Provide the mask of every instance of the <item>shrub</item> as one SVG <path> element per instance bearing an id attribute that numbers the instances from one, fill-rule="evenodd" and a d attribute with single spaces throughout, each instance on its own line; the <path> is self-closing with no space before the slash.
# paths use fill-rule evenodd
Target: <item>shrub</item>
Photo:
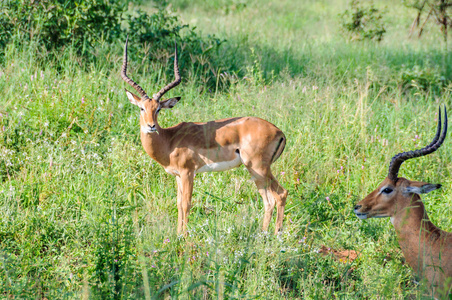
<path id="1" fill-rule="evenodd" d="M 213 36 L 201 37 L 194 28 L 182 23 L 177 15 L 173 14 L 162 6 L 153 15 L 140 10 L 129 10 L 122 0 L 37 0 L 33 1 L 25 0 L 12 1 L 8 0 L 0 4 L 0 50 L 4 50 L 10 42 L 25 50 L 28 45 L 33 45 L 33 54 L 36 49 L 42 52 L 40 56 L 42 65 L 52 60 L 56 62 L 57 67 L 65 66 L 64 61 L 74 60 L 72 55 L 62 55 L 63 50 L 70 50 L 65 53 L 75 53 L 79 64 L 87 66 L 94 62 L 98 66 L 116 60 L 106 60 L 110 53 L 122 55 L 121 49 L 127 35 L 129 36 L 131 49 L 130 53 L 131 61 L 135 59 L 134 55 L 147 55 L 151 61 L 155 61 L 160 65 L 166 66 L 174 52 L 174 41 L 178 41 L 179 49 L 184 49 L 189 55 L 181 56 L 180 63 L 182 72 L 191 72 L 200 79 L 209 87 L 214 87 L 216 83 L 217 70 L 227 71 L 231 68 L 224 66 L 216 51 L 224 41 Z M 167 68 L 168 76 L 172 77 L 172 68 Z M 117 69 L 116 65 L 108 65 L 108 69 Z"/>
<path id="2" fill-rule="evenodd" d="M 92 276 L 92 283 L 95 287 L 92 291 L 92 295 L 94 299 L 120 299 L 123 294 L 128 295 L 132 298 L 140 298 L 134 289 L 130 286 L 142 278 L 137 278 L 136 263 L 132 260 L 137 254 L 133 239 L 134 236 L 132 230 L 133 226 L 131 218 L 116 220 L 112 216 L 112 219 L 101 223 L 95 231 L 96 237 L 93 242 L 95 248 L 94 253 L 94 263 L 90 269 Z"/>
<path id="3" fill-rule="evenodd" d="M 440 92 L 446 84 L 446 80 L 444 76 L 441 76 L 440 72 L 436 69 L 431 68 L 427 67 L 421 67 L 417 65 L 411 68 L 403 68 L 400 72 L 398 83 L 399 87 L 404 91 L 406 91 L 410 89 L 414 89 L 418 91 L 423 91 L 430 90 L 434 92 Z"/>
<path id="4" fill-rule="evenodd" d="M 367 7 L 361 5 L 358 0 L 353 0 L 350 5 L 351 6 L 350 10 L 347 10 L 342 14 L 340 16 L 342 20 L 342 27 L 346 33 L 350 36 L 352 40 L 372 40 L 381 41 L 386 31 L 384 27 L 382 19 L 383 17 L 383 12 L 371 5 Z"/>
<path id="5" fill-rule="evenodd" d="M 139 10 L 126 14 L 125 18 L 128 28 L 123 32 L 128 34 L 132 47 L 142 47 L 145 43 L 150 50 L 148 59 L 165 64 L 174 52 L 174 44 L 176 40 L 179 48 L 183 48 L 185 55 L 179 56 L 179 65 L 183 76 L 192 70 L 210 87 L 214 87 L 216 82 L 217 72 L 220 68 L 224 71 L 230 69 L 223 64 L 217 52 L 224 41 L 214 36 L 201 37 L 197 33 L 194 28 L 186 24 L 181 23 L 178 16 L 172 15 L 163 9 L 159 9 L 156 13 L 151 15 Z M 168 78 L 172 78 L 173 74 L 172 68 L 166 68 Z M 121 38 L 122 43 L 125 39 L 125 33 Z"/>
<path id="6" fill-rule="evenodd" d="M 121 30 L 120 26 L 121 16 L 124 11 L 124 4 L 118 1 L 106 0 L 78 0 L 74 1 L 62 0 L 39 0 L 35 1 L 23 0 L 6 0 L 0 7 L 0 46 L 4 47 L 15 35 L 22 42 L 37 41 L 47 49 L 58 49 L 74 45 L 79 52 L 93 45 L 101 39 L 111 41 L 117 37 Z"/>

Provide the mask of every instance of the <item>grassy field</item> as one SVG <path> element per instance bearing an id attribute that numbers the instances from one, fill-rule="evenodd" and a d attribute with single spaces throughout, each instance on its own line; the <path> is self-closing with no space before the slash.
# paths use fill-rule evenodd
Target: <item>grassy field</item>
<path id="1" fill-rule="evenodd" d="M 261 232 L 263 207 L 261 199 L 245 167 L 220 173 L 196 174 L 188 237 L 177 236 L 176 180 L 145 154 L 139 139 L 139 111 L 127 100 L 119 74 L 121 50 L 109 53 L 108 60 L 118 62 L 114 69 L 93 63 L 88 70 L 79 66 L 76 59 L 66 58 L 64 68 L 38 64 L 32 50 L 8 46 L 0 71 L 0 298 L 79 299 L 128 299 L 151 298 L 228 299 L 232 298 L 367 299 L 429 299 L 429 292 L 415 281 L 415 275 L 405 263 L 393 228 L 388 219 L 359 220 L 352 212 L 353 205 L 370 192 L 386 177 L 389 161 L 394 154 L 428 144 L 434 136 L 439 103 L 451 107 L 451 54 L 445 50 L 436 27 L 428 28 L 422 40 L 407 38 L 413 14 L 401 5 L 383 0 L 379 5 L 388 6 L 386 18 L 387 34 L 382 43 L 350 42 L 341 36 L 338 13 L 346 9 L 348 1 L 242 0 L 189 1 L 173 0 L 168 8 L 204 35 L 215 35 L 226 40 L 219 50 L 225 64 L 234 66 L 236 73 L 214 70 L 216 81 L 228 88 L 206 89 L 195 75 L 184 78 L 182 84 L 166 96 L 183 96 L 177 107 L 160 113 L 159 124 L 165 127 L 188 121 L 204 121 L 235 116 L 259 116 L 278 126 L 287 136 L 287 147 L 272 169 L 281 184 L 289 191 L 283 232 L 277 235 Z M 424 197 L 430 218 L 441 229 L 452 231 L 452 140 L 447 139 L 442 147 L 433 155 L 405 162 L 399 175 L 411 179 L 443 184 L 442 188 Z M 151 95 L 167 83 L 161 71 L 134 73 L 141 61 L 132 61 L 129 73 Z M 338 260 L 321 252 L 326 248 L 356 251 L 356 260 Z M 153 3 L 142 3 L 142 9 L 153 11 Z"/>

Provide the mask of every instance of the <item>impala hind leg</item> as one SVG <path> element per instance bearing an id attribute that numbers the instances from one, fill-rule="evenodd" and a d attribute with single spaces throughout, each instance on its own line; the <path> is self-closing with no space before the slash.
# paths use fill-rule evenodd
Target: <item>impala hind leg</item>
<path id="1" fill-rule="evenodd" d="M 194 177 L 192 172 L 187 174 L 181 174 L 180 176 L 176 176 L 178 192 L 177 193 L 178 220 L 178 226 L 177 230 L 178 234 L 186 233 L 186 228 L 188 221 L 188 217 L 191 206 L 191 201 L 193 189 L 193 183 Z"/>
<path id="2" fill-rule="evenodd" d="M 277 207 L 277 216 L 275 228 L 275 233 L 278 233 L 282 227 L 284 215 L 285 203 L 286 205 L 287 192 L 279 183 L 273 175 L 270 169 L 256 170 L 252 168 L 247 167 L 252 176 L 260 194 L 262 196 L 265 210 L 263 223 L 262 230 L 267 232 L 275 206 Z"/>
<path id="3" fill-rule="evenodd" d="M 276 207 L 277 205 L 277 216 L 275 228 L 275 235 L 279 231 L 281 230 L 283 222 L 286 202 L 287 197 L 288 193 L 279 183 L 274 177 L 274 179 L 271 184 L 271 192 L 277 195 Z"/>

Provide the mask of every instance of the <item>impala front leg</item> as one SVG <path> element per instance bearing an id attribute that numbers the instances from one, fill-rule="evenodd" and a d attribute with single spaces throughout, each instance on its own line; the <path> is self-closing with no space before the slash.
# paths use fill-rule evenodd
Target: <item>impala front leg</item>
<path id="1" fill-rule="evenodd" d="M 191 206 L 191 201 L 193 189 L 194 172 L 185 172 L 176 177 L 178 188 L 177 200 L 178 212 L 178 234 L 186 233 L 186 226 L 188 222 L 188 217 Z"/>

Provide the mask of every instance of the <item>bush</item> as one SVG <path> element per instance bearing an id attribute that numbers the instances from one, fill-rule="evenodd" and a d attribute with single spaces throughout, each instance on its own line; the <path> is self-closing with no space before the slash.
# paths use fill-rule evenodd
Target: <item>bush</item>
<path id="1" fill-rule="evenodd" d="M 403 68 L 400 72 L 398 83 L 399 87 L 402 91 L 406 91 L 410 89 L 414 89 L 417 91 L 425 91 L 430 90 L 433 92 L 439 93 L 446 85 L 446 81 L 445 77 L 441 75 L 439 71 L 433 68 L 425 67 L 421 67 L 417 65 L 411 68 Z"/>
<path id="2" fill-rule="evenodd" d="M 346 34 L 350 36 L 352 40 L 372 40 L 381 41 L 386 31 L 382 22 L 383 12 L 379 10 L 372 5 L 368 7 L 362 6 L 357 0 L 353 0 L 350 5 L 351 6 L 350 10 L 347 10 L 342 14 L 340 16 L 342 20 L 342 27 L 346 33 Z"/>
<path id="3" fill-rule="evenodd" d="M 61 0 L 39 0 L 35 1 L 23 0 L 8 0 L 0 5 L 0 46 L 4 47 L 14 36 L 18 37 L 21 42 L 37 41 L 48 50 L 74 46 L 80 52 L 89 46 L 93 46 L 101 39 L 111 42 L 120 34 L 121 30 L 120 26 L 121 16 L 125 8 L 124 4 L 118 1 L 106 0 L 79 0 L 75 1 Z"/>
<path id="4" fill-rule="evenodd" d="M 132 287 L 132 283 L 137 284 L 136 282 L 143 279 L 137 277 L 137 265 L 132 259 L 137 256 L 136 245 L 134 245 L 132 228 L 133 228 L 132 220 L 128 218 L 125 220 L 115 220 L 113 216 L 112 219 L 101 223 L 95 231 L 96 237 L 93 242 L 95 247 L 94 254 L 94 264 L 90 267 L 94 289 L 92 289 L 92 295 L 94 299 L 121 299 L 123 294 L 128 295 L 132 298 L 141 298 Z"/>
<path id="5" fill-rule="evenodd" d="M 217 71 L 221 68 L 224 72 L 230 69 L 223 64 L 217 52 L 224 40 L 219 39 L 214 36 L 200 37 L 197 33 L 194 28 L 186 24 L 182 24 L 177 16 L 169 14 L 165 9 L 160 9 L 154 14 L 150 15 L 140 10 L 127 14 L 125 18 L 128 29 L 123 32 L 128 34 L 131 44 L 131 48 L 137 47 L 141 47 L 146 44 L 150 50 L 149 53 L 149 60 L 165 64 L 174 52 L 174 43 L 177 42 L 179 49 L 183 48 L 185 55 L 179 56 L 179 64 L 182 75 L 183 76 L 192 70 L 199 77 L 210 87 L 214 87 L 216 83 Z M 173 73 L 172 68 L 166 68 L 168 77 L 172 79 Z M 125 34 L 121 39 L 122 43 L 125 39 Z"/>
<path id="6" fill-rule="evenodd" d="M 223 66 L 217 51 L 224 41 L 213 36 L 201 37 L 194 28 L 182 23 L 177 15 L 173 14 L 162 6 L 153 14 L 149 14 L 140 10 L 129 10 L 122 0 L 34 0 L 20 0 L 16 1 L 8 0 L 0 5 L 0 50 L 4 50 L 8 44 L 13 43 L 18 47 L 26 50 L 28 45 L 33 45 L 33 53 L 40 50 L 41 63 L 45 65 L 50 61 L 56 61 L 57 67 L 65 67 L 64 60 L 74 61 L 71 53 L 75 53 L 78 64 L 88 66 L 93 62 L 98 66 L 103 63 L 117 64 L 116 60 L 106 60 L 110 53 L 122 56 L 122 47 L 127 35 L 129 36 L 131 61 L 137 59 L 136 55 L 146 54 L 151 61 L 155 61 L 160 65 L 166 66 L 174 52 L 174 42 L 178 41 L 179 48 L 190 54 L 180 57 L 181 72 L 186 73 L 191 71 L 209 87 L 215 87 L 217 70 L 227 71 L 231 68 Z M 118 69 L 117 65 L 107 65 L 108 69 Z M 172 77 L 172 68 L 167 68 L 168 76 Z M 70 53 L 65 55 L 61 53 Z"/>

